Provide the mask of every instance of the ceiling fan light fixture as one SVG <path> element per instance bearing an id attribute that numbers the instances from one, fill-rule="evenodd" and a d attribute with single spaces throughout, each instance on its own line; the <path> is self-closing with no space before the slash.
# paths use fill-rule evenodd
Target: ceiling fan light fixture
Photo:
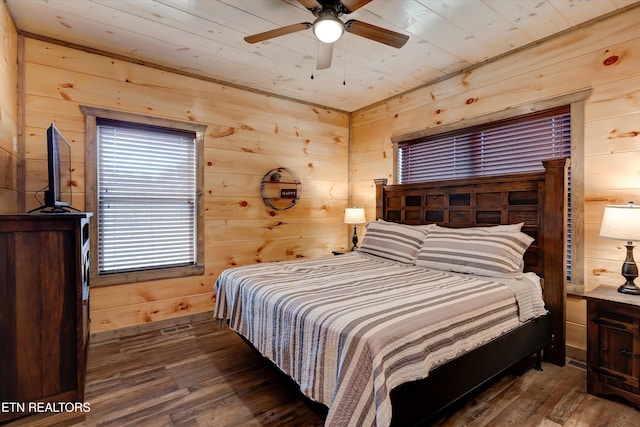
<path id="1" fill-rule="evenodd" d="M 332 43 L 338 40 L 344 32 L 344 24 L 332 14 L 325 14 L 317 19 L 313 24 L 313 31 L 316 37 L 323 43 Z"/>

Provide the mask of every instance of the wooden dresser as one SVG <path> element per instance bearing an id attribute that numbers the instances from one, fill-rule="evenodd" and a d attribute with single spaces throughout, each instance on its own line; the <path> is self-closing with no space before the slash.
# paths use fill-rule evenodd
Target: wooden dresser
<path id="1" fill-rule="evenodd" d="M 0 215 L 0 344 L 0 401 L 6 404 L 0 414 L 0 422 L 23 415 L 28 412 L 29 402 L 81 402 L 84 398 L 85 376 L 89 331 L 89 225 L 90 213 L 62 213 L 58 214 L 26 214 Z M 5 410 L 7 402 L 13 405 L 12 411 Z"/>
<path id="2" fill-rule="evenodd" d="M 587 302 L 587 384 L 589 393 L 602 396 L 611 395 L 622 397 L 635 406 L 640 408 L 640 296 L 620 294 L 614 287 L 601 286 L 585 295 Z"/>

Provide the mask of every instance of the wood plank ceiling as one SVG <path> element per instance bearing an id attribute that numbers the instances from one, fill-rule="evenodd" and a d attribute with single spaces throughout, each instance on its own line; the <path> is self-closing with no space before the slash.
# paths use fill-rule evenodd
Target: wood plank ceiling
<path id="1" fill-rule="evenodd" d="M 640 0 L 374 0 L 353 13 L 342 16 L 342 20 L 356 19 L 411 36 L 406 46 L 397 49 L 348 33 L 335 43 L 332 68 L 324 70 L 314 70 L 318 42 L 309 29 L 255 44 L 247 44 L 242 37 L 287 25 L 312 21 L 316 18 L 296 0 L 5 0 L 21 33 L 56 39 L 234 85 L 346 111 L 352 111 L 453 74 L 514 50 L 627 7 L 640 4 Z"/>

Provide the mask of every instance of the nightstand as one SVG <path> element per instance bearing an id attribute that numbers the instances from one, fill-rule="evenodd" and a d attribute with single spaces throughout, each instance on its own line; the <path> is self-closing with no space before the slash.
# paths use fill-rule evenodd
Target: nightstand
<path id="1" fill-rule="evenodd" d="M 617 292 L 615 287 L 601 286 L 585 295 L 587 302 L 587 389 L 590 394 L 602 396 L 614 395 L 625 399 L 636 407 L 640 407 L 640 296 L 628 295 Z"/>
<path id="2" fill-rule="evenodd" d="M 336 255 L 341 255 L 349 253 L 351 251 L 345 250 L 335 250 L 331 252 L 333 253 L 331 254 Z"/>

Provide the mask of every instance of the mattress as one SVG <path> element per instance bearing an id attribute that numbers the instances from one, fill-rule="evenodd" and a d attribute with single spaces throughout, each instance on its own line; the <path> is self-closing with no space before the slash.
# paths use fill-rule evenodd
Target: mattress
<path id="1" fill-rule="evenodd" d="M 515 328 L 530 319 L 546 313 L 542 299 L 539 279 L 531 272 L 506 279 L 458 274 L 404 264 L 357 252 L 327 258 L 260 264 L 232 268 L 222 272 L 215 285 L 216 302 L 214 316 L 251 342 L 257 350 L 297 382 L 302 394 L 329 407 L 325 426 L 368 425 L 389 426 L 392 416 L 390 390 L 403 383 L 427 377 L 430 370 Z"/>

